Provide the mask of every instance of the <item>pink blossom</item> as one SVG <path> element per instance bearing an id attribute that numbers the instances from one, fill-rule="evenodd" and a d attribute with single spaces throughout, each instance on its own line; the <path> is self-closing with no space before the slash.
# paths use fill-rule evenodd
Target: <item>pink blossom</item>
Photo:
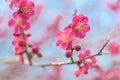
<path id="1" fill-rule="evenodd" d="M 82 62 L 84 66 L 86 69 L 87 71 L 95 62 L 96 64 L 96 58 L 94 57 L 89 58 L 82 61 L 84 62 Z M 78 54 L 78 58 L 81 59 L 86 57 L 91 56 L 90 51 L 91 50 L 85 50 L 85 52 L 84 53 L 80 53 Z"/>
<path id="2" fill-rule="evenodd" d="M 85 69 L 86 68 L 82 66 L 82 67 L 77 68 L 74 72 L 74 74 L 77 78 L 78 77 L 83 74 L 87 74 L 89 72 Z"/>
<path id="3" fill-rule="evenodd" d="M 7 0 L 5 1 L 10 2 L 10 6 L 9 4 L 10 9 L 13 9 L 13 6 L 17 7 L 19 5 L 20 1 L 21 0 Z"/>
<path id="4" fill-rule="evenodd" d="M 85 16 L 80 14 L 78 15 L 73 16 L 72 21 L 72 27 L 73 33 L 74 33 L 76 37 L 83 38 L 85 37 L 87 31 L 88 32 L 90 30 L 90 26 L 87 24 L 88 20 L 89 19 Z"/>
<path id="5" fill-rule="evenodd" d="M 15 33 L 21 33 L 22 29 L 24 30 L 28 30 L 30 27 L 30 23 L 24 20 L 25 19 L 21 17 L 23 16 L 17 15 L 16 14 L 15 19 L 8 20 L 10 21 L 8 23 L 9 27 L 10 27 L 14 29 Z"/>
<path id="6" fill-rule="evenodd" d="M 20 15 L 25 18 L 28 19 L 30 19 L 28 18 L 34 15 L 34 10 L 33 10 L 35 5 L 34 4 L 34 3 L 30 1 L 28 3 L 27 0 L 22 0 L 22 1 L 19 6 L 19 10 L 14 13 L 13 16 Z"/>
<path id="7" fill-rule="evenodd" d="M 32 45 L 32 53 L 38 56 L 38 57 L 42 57 L 42 53 L 38 51 L 40 50 L 38 49 L 40 49 L 38 45 Z"/>
<path id="8" fill-rule="evenodd" d="M 62 49 L 69 50 L 72 48 L 72 43 L 75 37 L 74 36 L 72 33 L 71 29 L 67 28 L 69 29 L 64 29 L 64 31 L 58 32 L 56 38 L 57 39 L 56 46 Z"/>
<path id="9" fill-rule="evenodd" d="M 24 38 L 23 38 L 22 34 L 18 36 L 15 36 L 12 42 L 12 43 L 14 46 L 14 51 L 15 55 L 23 54 L 21 53 L 24 52 L 25 46 L 25 45 L 21 45 L 24 43 L 25 44 L 24 42 Z M 25 41 L 27 45 L 28 39 L 25 35 L 25 39 L 27 41 Z"/>
<path id="10" fill-rule="evenodd" d="M 23 55 L 18 55 L 18 58 L 19 62 L 23 64 L 24 63 L 24 59 Z"/>

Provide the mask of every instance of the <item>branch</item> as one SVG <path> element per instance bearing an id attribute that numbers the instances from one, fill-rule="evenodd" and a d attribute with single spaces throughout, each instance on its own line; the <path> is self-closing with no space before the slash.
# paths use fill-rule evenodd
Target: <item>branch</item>
<path id="1" fill-rule="evenodd" d="M 109 41 L 109 38 L 102 47 L 98 52 L 99 53 L 93 54 L 95 55 L 88 56 L 79 60 L 74 60 L 74 62 L 70 61 L 66 62 L 54 62 L 42 64 L 38 63 L 34 63 L 34 65 L 32 66 L 41 67 L 54 66 L 58 66 L 69 65 L 81 63 L 83 61 L 89 58 L 96 56 L 107 55 L 105 54 L 106 53 L 102 54 L 103 49 L 105 48 Z M 16 63 L 17 63 L 14 58 L 12 61 L 9 60 L 4 62 L 0 62 L 1 63 L 8 63 L 8 64 L 11 63 L 9 64 Z M 24 64 L 29 66 L 29 62 L 27 63 Z M 10 62 L 9 62 L 9 61 L 10 61 Z"/>
<path id="2" fill-rule="evenodd" d="M 27 56 L 28 62 L 30 66 L 32 65 L 31 56 L 30 54 L 29 56 L 29 54 L 26 41 L 25 34 L 23 28 L 21 27 L 23 39 L 24 39 L 25 47 L 25 51 Z"/>
<path id="3" fill-rule="evenodd" d="M 76 64 L 81 62 L 89 58 L 96 56 L 106 55 L 107 54 L 102 54 L 102 52 L 106 45 L 108 44 L 109 40 L 107 40 L 105 44 L 103 46 L 98 52 L 99 53 L 86 57 L 79 60 L 77 60 L 66 62 L 57 62 L 44 64 L 37 64 L 36 66 L 46 67 L 47 66 L 59 66 L 72 64 Z"/>

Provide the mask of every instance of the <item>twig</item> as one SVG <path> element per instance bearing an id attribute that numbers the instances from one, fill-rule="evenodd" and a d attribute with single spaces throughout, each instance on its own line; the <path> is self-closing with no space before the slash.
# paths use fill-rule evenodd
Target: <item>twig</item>
<path id="1" fill-rule="evenodd" d="M 28 61 L 29 65 L 32 66 L 31 56 L 29 54 L 27 46 L 26 40 L 23 28 L 21 27 L 23 39 L 24 39 L 25 47 L 25 49 Z"/>
<path id="2" fill-rule="evenodd" d="M 70 57 L 72 63 L 73 61 L 74 63 L 73 54 L 73 47 L 71 50 L 71 59 Z"/>
<path id="3" fill-rule="evenodd" d="M 32 65 L 37 67 L 47 67 L 47 66 L 63 66 L 63 65 L 72 65 L 72 64 L 78 64 L 78 63 L 81 63 L 83 61 L 87 59 L 95 56 L 102 56 L 102 55 L 106 55 L 106 54 L 101 54 L 106 45 L 108 44 L 109 40 L 106 41 L 106 43 L 103 45 L 102 48 L 98 51 L 99 52 L 93 55 L 85 57 L 79 60 L 74 60 L 74 62 L 71 61 L 68 61 L 68 62 L 51 62 L 51 63 L 44 63 L 44 64 L 40 64 L 40 63 L 34 63 L 34 65 Z M 11 62 L 10 63 L 14 63 L 13 61 Z M 6 63 L 8 62 L 9 63 L 9 61 L 5 62 Z M 25 65 L 27 65 L 27 63 Z M 28 63 L 29 65 L 30 63 Z M 2 62 L 3 63 L 3 62 Z M 16 63 L 16 62 L 15 62 Z"/>
<path id="4" fill-rule="evenodd" d="M 72 64 L 76 64 L 82 62 L 82 61 L 95 56 L 107 55 L 105 54 L 101 54 L 106 45 L 108 44 L 109 40 L 107 40 L 105 44 L 103 46 L 99 51 L 98 53 L 87 57 L 83 58 L 79 60 L 75 60 L 72 62 L 73 61 L 65 62 L 57 62 L 44 64 L 37 64 L 36 66 L 46 67 L 47 66 L 59 66 Z"/>

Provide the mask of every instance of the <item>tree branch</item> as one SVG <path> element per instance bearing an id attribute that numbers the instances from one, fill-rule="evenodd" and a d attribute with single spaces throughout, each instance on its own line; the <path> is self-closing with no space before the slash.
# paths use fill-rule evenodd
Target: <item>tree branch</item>
<path id="1" fill-rule="evenodd" d="M 36 67 L 48 67 L 48 66 L 63 66 L 63 65 L 72 65 L 72 64 L 78 64 L 78 63 L 81 63 L 83 61 L 87 59 L 95 56 L 102 56 L 102 55 L 106 55 L 106 54 L 102 54 L 103 49 L 105 48 L 109 41 L 109 38 L 98 52 L 98 53 L 94 54 L 95 55 L 88 56 L 79 60 L 74 60 L 74 62 L 71 61 L 68 61 L 68 62 L 51 62 L 51 63 L 44 63 L 44 64 L 40 64 L 40 63 L 33 63 L 33 65 L 32 66 L 36 66 Z M 14 63 L 17 63 L 15 60 L 12 60 L 12 61 L 9 60 L 9 61 L 5 61 L 5 62 L 0 62 L 0 63 L 8 63 L 8 64 L 10 63 L 11 64 L 13 63 L 14 64 Z M 25 65 L 28 65 L 29 66 L 29 62 L 28 63 L 25 63 Z M 9 61 L 10 61 L 10 62 Z"/>
<path id="2" fill-rule="evenodd" d="M 31 56 L 29 54 L 26 41 L 25 34 L 23 28 L 21 27 L 23 39 L 24 39 L 25 47 L 25 51 L 27 56 L 28 62 L 30 66 L 32 65 Z"/>
<path id="3" fill-rule="evenodd" d="M 79 60 L 77 60 L 66 62 L 56 62 L 52 63 L 40 64 L 34 65 L 37 66 L 45 67 L 48 66 L 59 66 L 72 64 L 76 64 L 81 62 L 89 58 L 96 56 L 106 55 L 107 54 L 102 54 L 102 52 L 106 45 L 108 44 L 109 40 L 106 41 L 106 42 L 98 52 L 99 53 L 86 57 Z"/>

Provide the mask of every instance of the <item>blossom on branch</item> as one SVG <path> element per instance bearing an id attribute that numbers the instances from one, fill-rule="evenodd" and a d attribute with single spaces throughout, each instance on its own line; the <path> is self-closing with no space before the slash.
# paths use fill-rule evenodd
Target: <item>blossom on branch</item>
<path id="1" fill-rule="evenodd" d="M 30 27 L 30 23 L 23 19 L 25 18 L 21 17 L 23 16 L 17 15 L 13 18 L 15 19 L 10 19 L 8 22 L 9 27 L 13 28 L 14 32 L 17 33 L 21 33 L 22 29 L 24 30 L 28 30 Z"/>
<path id="2" fill-rule="evenodd" d="M 74 73 L 76 77 L 78 77 L 82 74 L 87 74 L 89 69 L 91 69 L 89 68 L 93 66 L 92 65 L 96 63 L 96 59 L 95 56 L 84 60 L 80 63 L 80 66 L 78 63 L 79 68 L 77 70 L 76 69 Z M 80 53 L 79 52 L 78 57 L 80 60 L 89 56 L 91 56 L 90 51 L 91 50 L 85 50 L 85 52 L 84 53 Z"/>
<path id="3" fill-rule="evenodd" d="M 22 54 L 24 51 L 25 50 L 25 45 L 28 43 L 28 37 L 27 36 L 25 36 L 25 39 L 23 38 L 22 34 L 20 34 L 19 36 L 14 36 L 14 38 L 13 40 L 12 43 L 14 45 L 14 53 L 15 53 L 15 55 L 19 55 L 19 54 Z M 25 40 L 25 41 L 24 40 Z"/>
<path id="4" fill-rule="evenodd" d="M 27 3 L 27 0 L 22 0 L 19 6 L 19 10 L 16 11 L 13 15 L 13 16 L 17 15 L 21 15 L 23 17 L 27 19 L 30 19 L 28 18 L 34 15 L 34 6 L 35 6 L 33 2 L 29 1 Z"/>
<path id="5" fill-rule="evenodd" d="M 13 6 L 18 7 L 20 2 L 20 0 L 4 0 L 11 3 L 10 4 L 9 6 L 11 10 L 12 8 L 13 10 Z"/>
<path id="6" fill-rule="evenodd" d="M 72 46 L 72 42 L 74 39 L 75 38 L 73 34 L 72 33 L 71 29 L 67 28 L 68 29 L 64 29 L 64 31 L 58 32 L 56 38 L 57 39 L 56 46 L 62 49 L 69 50 L 71 50 Z"/>
<path id="7" fill-rule="evenodd" d="M 74 75 L 77 77 L 78 77 L 83 74 L 87 74 L 88 72 L 84 66 L 82 66 L 78 68 L 74 71 Z"/>
<path id="8" fill-rule="evenodd" d="M 91 57 L 91 58 L 86 59 L 82 61 L 83 65 L 87 68 L 85 69 L 89 69 L 89 67 L 95 63 L 97 62 L 95 61 L 97 61 L 95 57 Z M 90 51 L 91 50 L 85 50 L 85 52 L 84 53 L 80 53 L 78 54 L 78 58 L 81 59 L 86 57 L 91 56 Z"/>
<path id="9" fill-rule="evenodd" d="M 72 26 L 71 26 L 74 34 L 76 37 L 83 38 L 85 37 L 87 31 L 88 32 L 90 30 L 90 26 L 87 24 L 88 20 L 89 19 L 85 16 L 80 14 L 73 16 L 72 21 Z"/>

